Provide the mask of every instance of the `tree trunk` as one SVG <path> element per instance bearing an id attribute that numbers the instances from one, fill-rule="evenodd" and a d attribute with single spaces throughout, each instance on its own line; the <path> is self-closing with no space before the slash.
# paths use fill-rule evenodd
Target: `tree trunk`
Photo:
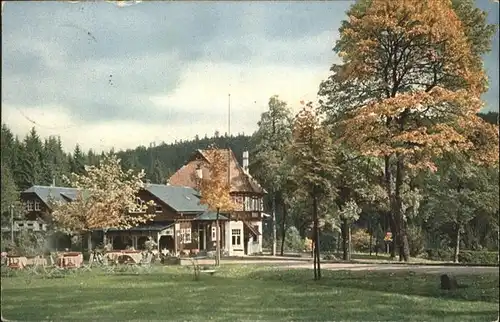
<path id="1" fill-rule="evenodd" d="M 373 235 L 371 221 L 370 219 L 368 222 L 368 229 L 370 238 L 369 243 L 369 255 L 371 258 L 372 254 L 373 240 Z"/>
<path id="2" fill-rule="evenodd" d="M 390 164 L 391 158 L 390 156 L 384 156 L 384 183 L 387 195 L 389 202 L 389 211 L 387 214 L 387 218 L 389 219 L 389 223 L 392 235 L 392 240 L 391 257 L 393 260 L 396 256 L 397 240 L 397 226 L 395 221 L 393 209 L 394 209 L 394 195 L 392 187 L 392 176 Z"/>
<path id="3" fill-rule="evenodd" d="M 93 232 L 89 231 L 87 237 L 87 241 L 88 251 L 91 252 L 93 248 L 92 245 L 92 233 Z"/>
<path id="4" fill-rule="evenodd" d="M 341 219 L 341 226 L 342 240 L 343 260 L 348 261 L 351 259 L 350 253 L 349 238 L 349 225 L 347 220 L 345 219 Z"/>
<path id="5" fill-rule="evenodd" d="M 314 276 L 314 280 L 316 280 L 318 279 L 317 270 L 317 262 L 315 242 L 315 236 L 314 232 L 313 233 L 312 240 L 313 242 L 311 251 L 313 259 L 313 266 Z M 313 222 L 313 231 L 314 231 L 315 227 Z"/>
<path id="6" fill-rule="evenodd" d="M 340 246 L 342 242 L 341 243 L 342 237 L 342 228 L 341 231 L 338 232 L 338 235 L 336 243 L 337 253 L 336 251 L 337 255 L 337 257 L 340 252 Z"/>
<path id="7" fill-rule="evenodd" d="M 276 230 L 276 196 L 273 192 L 272 203 L 272 251 L 272 256 L 276 256 L 277 241 Z"/>
<path id="8" fill-rule="evenodd" d="M 216 262 L 216 266 L 219 266 L 220 264 L 220 234 L 219 219 L 219 215 L 220 211 L 221 210 L 217 209 L 216 218 Z"/>
<path id="9" fill-rule="evenodd" d="M 352 237 L 351 230 L 351 226 L 349 223 L 348 228 L 348 243 L 349 255 L 349 259 L 352 259 Z"/>
<path id="10" fill-rule="evenodd" d="M 460 234 L 461 229 L 461 225 L 459 224 L 457 224 L 456 235 L 455 249 L 454 256 L 454 262 L 457 263 L 459 262 L 460 240 L 461 238 L 461 232 Z"/>
<path id="11" fill-rule="evenodd" d="M 408 262 L 410 257 L 409 250 L 409 245 L 407 236 L 406 223 L 403 212 L 403 202 L 401 193 L 402 193 L 403 182 L 405 173 L 404 172 L 404 159 L 402 155 L 398 155 L 397 160 L 395 192 L 395 198 L 394 209 L 391 213 L 395 214 L 395 219 L 398 235 L 397 237 L 400 254 L 400 260 L 405 260 L 403 261 Z"/>
<path id="12" fill-rule="evenodd" d="M 314 224 L 315 246 L 315 254 L 317 265 L 317 280 L 321 279 L 321 275 L 320 256 L 320 238 L 319 229 L 318 210 L 318 206 L 316 194 L 313 197 L 313 216 Z"/>
<path id="13" fill-rule="evenodd" d="M 285 204 L 283 201 L 283 209 L 282 228 L 282 239 L 280 253 L 281 256 L 284 256 L 284 247 L 286 236 L 286 229 L 287 229 L 286 225 L 287 213 L 287 209 Z"/>

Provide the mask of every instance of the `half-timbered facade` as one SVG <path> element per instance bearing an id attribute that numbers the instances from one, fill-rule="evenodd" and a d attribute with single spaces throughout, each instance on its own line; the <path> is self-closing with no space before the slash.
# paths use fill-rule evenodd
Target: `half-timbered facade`
<path id="1" fill-rule="evenodd" d="M 264 214 L 263 211 L 263 198 L 266 192 L 256 181 L 250 174 L 248 170 L 248 151 L 243 154 L 243 165 L 239 164 L 234 154 L 230 149 L 221 150 L 226 157 L 225 161 L 227 165 L 226 170 L 227 177 L 230 184 L 230 193 L 237 206 L 235 210 L 228 214 L 224 214 L 228 220 L 223 223 L 223 229 L 221 247 L 230 255 L 237 255 L 250 254 L 262 252 L 262 223 Z M 197 150 L 183 167 L 173 174 L 168 181 L 170 185 L 176 186 L 190 187 L 197 190 L 199 183 L 199 177 L 200 170 L 202 178 L 208 178 L 209 174 L 208 168 L 212 159 L 211 150 Z M 215 227 L 213 233 L 215 236 Z"/>

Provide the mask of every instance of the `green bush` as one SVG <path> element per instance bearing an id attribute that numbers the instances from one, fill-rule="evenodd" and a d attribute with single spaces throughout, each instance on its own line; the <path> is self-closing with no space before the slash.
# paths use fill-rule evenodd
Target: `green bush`
<path id="1" fill-rule="evenodd" d="M 332 252 L 336 250 L 337 241 L 338 237 L 336 233 L 328 232 L 321 232 L 320 235 L 320 248 L 322 252 L 326 252 L 327 251 Z"/>
<path id="2" fill-rule="evenodd" d="M 466 264 L 489 265 L 498 265 L 498 252 L 486 251 L 472 251 L 467 250 L 459 252 L 459 263 Z"/>
<path id="3" fill-rule="evenodd" d="M 426 258 L 431 260 L 446 261 L 452 261 L 454 256 L 453 250 L 448 248 L 443 248 L 441 249 L 428 249 L 425 251 L 426 255 Z"/>
<path id="4" fill-rule="evenodd" d="M 411 257 L 415 257 L 423 253 L 425 244 L 425 239 L 421 227 L 415 226 L 410 226 L 407 230 L 407 235 L 410 251 L 410 255 Z"/>
<path id="5" fill-rule="evenodd" d="M 43 254 L 47 249 L 47 242 L 45 233 L 22 231 L 15 236 L 15 244 L 9 244 L 9 253 L 20 256 L 34 256 Z"/>
<path id="6" fill-rule="evenodd" d="M 304 247 L 304 243 L 297 228 L 292 226 L 287 229 L 287 232 L 285 238 L 285 249 L 289 251 L 302 251 Z"/>
<path id="7" fill-rule="evenodd" d="M 370 234 L 368 233 L 364 230 L 357 230 L 352 233 L 351 238 L 352 247 L 353 251 L 362 252 L 368 252 L 370 247 Z M 371 246 L 373 247 L 374 242 Z"/>

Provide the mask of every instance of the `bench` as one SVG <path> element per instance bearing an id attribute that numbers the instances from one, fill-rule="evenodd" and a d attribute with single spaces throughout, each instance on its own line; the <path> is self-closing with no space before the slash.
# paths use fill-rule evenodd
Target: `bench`
<path id="1" fill-rule="evenodd" d="M 213 275 L 217 272 L 216 271 L 215 269 L 207 269 L 203 270 L 203 269 L 198 271 L 201 273 L 206 273 L 212 275 Z"/>
<path id="2" fill-rule="evenodd" d="M 199 264 L 198 260 L 200 259 L 204 259 L 209 258 L 206 256 L 201 256 L 197 257 L 191 257 L 190 259 L 192 263 L 193 267 L 194 279 L 196 280 L 200 279 L 199 278 L 200 273 L 204 273 L 212 275 L 214 275 L 216 271 L 215 269 L 202 269 Z"/>

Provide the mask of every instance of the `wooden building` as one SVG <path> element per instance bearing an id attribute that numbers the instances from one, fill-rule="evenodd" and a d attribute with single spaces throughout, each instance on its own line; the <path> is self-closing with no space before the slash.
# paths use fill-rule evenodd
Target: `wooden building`
<path id="1" fill-rule="evenodd" d="M 143 249 L 149 236 L 157 242 L 159 251 L 166 249 L 172 254 L 215 249 L 216 227 L 216 213 L 208 210 L 205 205 L 200 204 L 200 197 L 197 191 L 196 170 L 202 171 L 203 175 L 208 176 L 207 167 L 210 161 L 210 152 L 198 150 L 188 162 L 171 177 L 168 185 L 148 184 L 137 193 L 137 203 L 153 201 L 156 206 L 148 211 L 156 214 L 152 221 L 127 230 L 114 229 L 112 228 L 93 232 L 94 242 L 102 242 L 105 233 L 115 249 L 124 249 L 128 247 Z M 243 167 L 239 165 L 231 150 L 226 150 L 229 162 L 228 177 L 231 181 L 231 195 L 239 205 L 237 211 L 219 215 L 219 228 L 221 232 L 221 248 L 227 255 L 241 255 L 262 252 L 262 241 L 263 197 L 265 192 L 249 174 L 247 152 Z M 77 189 L 49 186 L 34 186 L 21 193 L 21 199 L 25 204 L 27 212 L 26 221 L 16 222 L 16 228 L 32 230 L 43 230 L 46 226 L 41 219 L 51 212 L 49 200 L 70 202 L 77 197 Z"/>

